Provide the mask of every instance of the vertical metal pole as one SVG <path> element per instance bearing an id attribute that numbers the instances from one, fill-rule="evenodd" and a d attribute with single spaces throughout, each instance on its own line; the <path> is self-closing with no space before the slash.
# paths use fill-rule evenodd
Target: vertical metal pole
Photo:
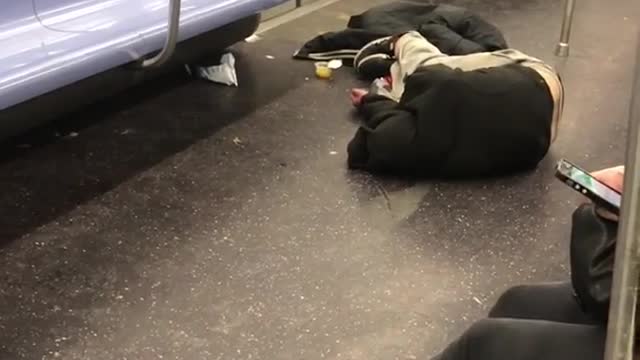
<path id="1" fill-rule="evenodd" d="M 560 39 L 555 52 L 556 56 L 565 57 L 569 56 L 569 43 L 572 24 L 575 7 L 575 0 L 566 0 L 562 26 L 561 31 Z"/>
<path id="2" fill-rule="evenodd" d="M 640 135 L 640 35 L 637 44 L 636 64 L 630 111 L 624 186 L 623 205 L 616 249 L 614 276 L 612 290 L 605 358 L 607 360 L 633 360 L 633 346 L 635 339 L 635 323 L 638 301 L 638 291 L 640 272 L 640 149 L 639 145 Z"/>

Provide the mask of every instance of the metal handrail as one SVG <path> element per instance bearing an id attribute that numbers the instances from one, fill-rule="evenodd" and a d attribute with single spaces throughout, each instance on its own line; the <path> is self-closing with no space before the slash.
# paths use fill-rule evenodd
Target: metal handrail
<path id="1" fill-rule="evenodd" d="M 575 0 L 566 0 L 560 38 L 559 42 L 556 48 L 555 54 L 560 57 L 567 57 L 569 54 L 570 47 L 569 43 L 572 25 L 573 17 L 575 9 Z"/>
<path id="2" fill-rule="evenodd" d="M 180 20 L 181 0 L 170 0 L 168 18 L 168 31 L 164 46 L 160 52 L 152 58 L 144 60 L 141 65 L 142 68 L 147 68 L 160 66 L 162 65 L 171 58 L 175 50 L 178 39 Z"/>
<path id="3" fill-rule="evenodd" d="M 615 257 L 615 264 L 610 307 L 605 360 L 633 360 L 635 336 L 635 324 L 638 301 L 638 294 L 640 278 L 640 37 L 639 35 L 636 59 L 636 63 L 629 118 L 629 129 L 625 170 L 623 204 Z"/>

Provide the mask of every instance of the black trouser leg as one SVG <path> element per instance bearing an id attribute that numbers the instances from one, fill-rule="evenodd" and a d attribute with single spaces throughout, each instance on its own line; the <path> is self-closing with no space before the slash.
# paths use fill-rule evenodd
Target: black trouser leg
<path id="1" fill-rule="evenodd" d="M 584 325 L 536 320 L 512 319 L 485 319 L 474 324 L 468 331 L 432 360 L 602 360 L 604 356 L 606 329 L 595 325 Z"/>
<path id="2" fill-rule="evenodd" d="M 583 311 L 573 293 L 573 288 L 569 282 L 562 283 L 554 283 L 518 286 L 511 288 L 504 293 L 490 312 L 489 316 L 492 318 L 504 318 L 535 319 L 569 323 L 578 324 L 596 324 L 597 322 L 590 316 Z"/>

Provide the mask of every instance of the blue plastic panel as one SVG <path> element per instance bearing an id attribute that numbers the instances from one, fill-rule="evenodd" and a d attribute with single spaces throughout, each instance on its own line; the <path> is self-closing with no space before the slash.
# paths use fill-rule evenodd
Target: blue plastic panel
<path id="1" fill-rule="evenodd" d="M 72 83 L 138 59 L 163 47 L 167 29 L 168 0 L 35 0 L 37 16 L 33 13 L 33 3 L 29 0 L 14 0 L 7 3 L 0 14 L 0 46 L 3 50 L 0 55 L 0 110 Z M 184 40 L 270 8 L 287 0 L 183 0 L 179 40 Z"/>

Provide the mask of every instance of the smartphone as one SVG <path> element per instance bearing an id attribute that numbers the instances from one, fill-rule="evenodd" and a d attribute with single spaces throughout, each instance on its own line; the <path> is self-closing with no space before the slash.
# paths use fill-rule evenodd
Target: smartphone
<path id="1" fill-rule="evenodd" d="M 603 207 L 617 215 L 619 215 L 622 199 L 622 195 L 612 188 L 596 179 L 588 172 L 566 160 L 562 160 L 557 164 L 556 177 L 575 190 L 593 201 L 597 205 Z"/>

